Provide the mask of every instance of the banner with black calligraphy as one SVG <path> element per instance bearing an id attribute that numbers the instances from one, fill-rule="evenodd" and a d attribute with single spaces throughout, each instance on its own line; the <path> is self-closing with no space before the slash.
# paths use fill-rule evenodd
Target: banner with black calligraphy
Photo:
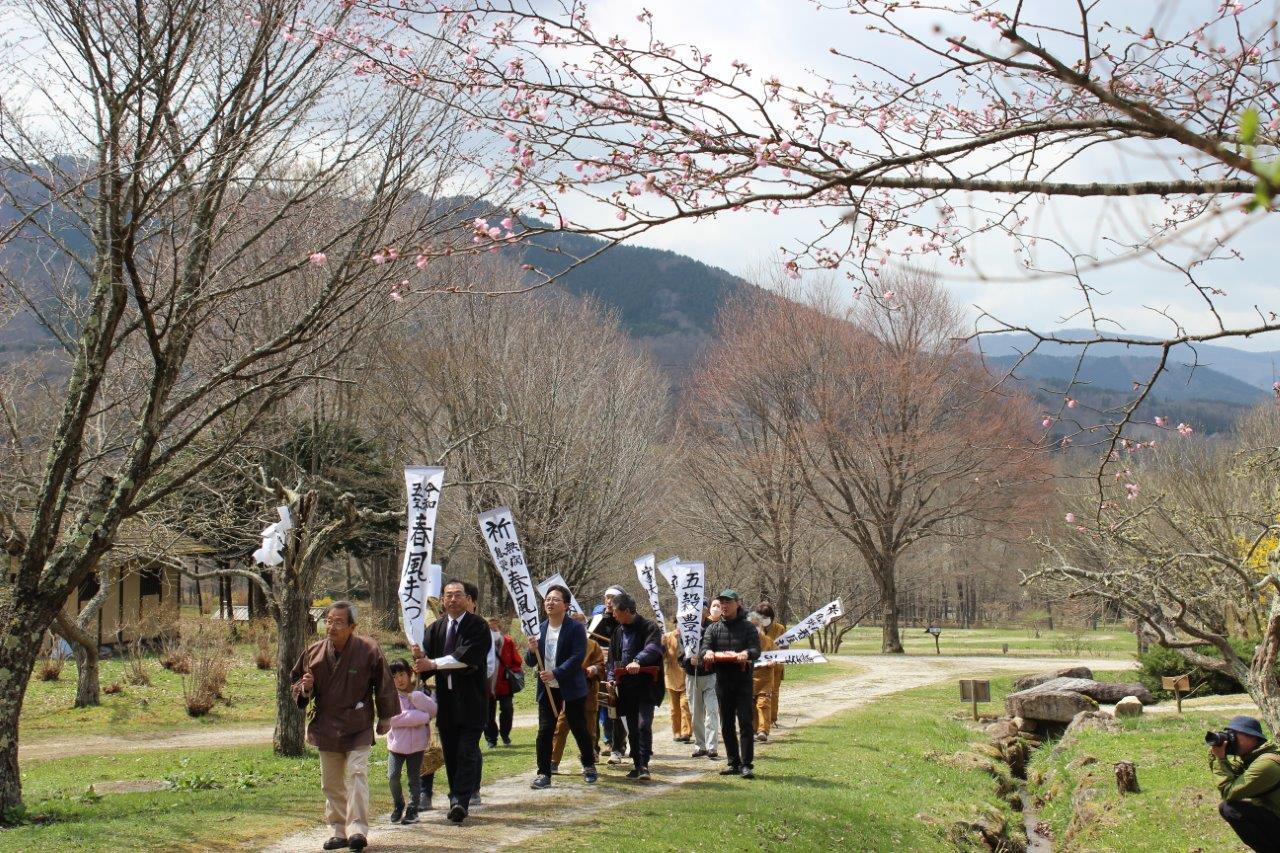
<path id="1" fill-rule="evenodd" d="M 559 585 L 569 590 L 568 584 L 560 573 L 555 573 L 546 579 L 536 587 L 539 596 L 545 599 L 548 590 L 553 586 Z M 570 600 L 568 604 L 568 612 L 570 615 L 579 614 L 585 615 L 585 611 L 582 609 L 572 591 L 570 590 Z"/>
<path id="2" fill-rule="evenodd" d="M 478 517 L 481 533 L 488 547 L 495 567 L 502 578 L 512 600 L 526 638 L 537 636 L 540 618 L 535 591 L 523 553 L 520 547 L 512 513 L 508 507 L 500 507 L 480 513 Z"/>
<path id="3" fill-rule="evenodd" d="M 663 577 L 673 590 L 677 590 L 677 582 L 676 573 L 680 564 L 680 557 L 674 556 L 656 565 L 656 571 Z"/>
<path id="4" fill-rule="evenodd" d="M 801 649 L 797 650 L 771 650 L 762 652 L 756 665 L 787 665 L 816 663 L 820 664 L 828 662 L 827 658 L 818 651 L 809 649 Z"/>
<path id="5" fill-rule="evenodd" d="M 445 472 L 444 467 L 406 466 L 404 473 L 407 495 L 408 531 L 398 593 L 401 605 L 403 630 L 410 644 L 422 644 L 428 592 L 428 582 L 438 505 Z"/>
<path id="6" fill-rule="evenodd" d="M 662 628 L 663 633 L 667 631 L 665 617 L 661 608 L 658 587 L 656 583 L 655 554 L 648 554 L 633 561 L 637 572 L 637 576 L 642 586 L 646 592 L 653 611 Z"/>
<path id="7" fill-rule="evenodd" d="M 692 659 L 697 657 L 702 638 L 702 613 L 705 602 L 705 565 L 700 562 L 680 562 L 674 572 L 680 634 L 687 656 Z"/>
<path id="8" fill-rule="evenodd" d="M 838 599 L 813 613 L 784 633 L 775 640 L 775 646 L 780 649 L 786 649 L 793 643 L 806 638 L 817 632 L 821 628 L 843 616 L 842 601 Z"/>

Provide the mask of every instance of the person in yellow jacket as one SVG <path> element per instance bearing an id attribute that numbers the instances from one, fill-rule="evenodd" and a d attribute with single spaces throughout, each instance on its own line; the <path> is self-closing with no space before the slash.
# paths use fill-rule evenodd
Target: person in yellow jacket
<path id="1" fill-rule="evenodd" d="M 670 702 L 673 742 L 688 743 L 692 741 L 692 718 L 686 692 L 685 672 L 680 663 L 682 643 L 678 628 L 663 635 L 663 652 L 665 684 Z"/>
<path id="2" fill-rule="evenodd" d="M 774 672 L 783 667 L 763 662 L 757 660 L 752 675 L 753 713 L 753 725 L 756 741 L 767 742 L 773 719 L 773 702 L 777 680 Z M 764 620 L 758 609 L 749 614 L 748 619 L 759 629 L 761 653 L 775 649 L 775 644 L 762 627 Z"/>
<path id="3" fill-rule="evenodd" d="M 588 636 L 583 665 L 588 690 L 584 707 L 589 730 L 591 733 L 597 759 L 600 752 L 599 689 L 604 673 L 604 651 L 596 641 Z M 565 714 L 565 710 L 562 706 L 553 734 L 552 749 L 552 773 L 556 773 L 566 745 L 569 729 Z M 580 622 L 587 621 L 579 614 L 575 614 L 571 617 Z"/>
<path id="4" fill-rule="evenodd" d="M 754 609 L 761 617 L 761 630 L 771 641 L 775 641 L 787 630 L 787 626 L 777 620 L 773 606 L 767 601 L 763 601 Z M 785 666 L 768 667 L 772 672 L 774 680 L 774 686 L 770 703 L 771 725 L 777 728 L 781 685 L 784 678 Z M 776 643 L 770 647 L 776 647 Z"/>

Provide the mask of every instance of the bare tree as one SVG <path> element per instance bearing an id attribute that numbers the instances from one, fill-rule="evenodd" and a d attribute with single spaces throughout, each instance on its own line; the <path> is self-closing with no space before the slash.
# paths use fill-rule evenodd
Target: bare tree
<path id="1" fill-rule="evenodd" d="M 722 335 L 724 353 L 710 356 L 709 364 L 739 364 L 737 384 L 751 392 L 735 400 L 734 414 L 754 399 L 752 415 L 770 419 L 770 431 L 790 444 L 787 462 L 801 478 L 816 515 L 855 549 L 877 586 L 883 651 L 902 652 L 898 624 L 898 580 L 902 557 L 915 544 L 934 537 L 990 536 L 1016 529 L 1043 474 L 1025 400 L 989 391 L 992 380 L 958 339 L 959 319 L 953 306 L 928 277 L 905 272 L 892 280 L 901 303 L 863 302 L 849 312 L 820 301 L 807 305 L 763 295 L 727 319 Z M 976 523 L 966 528 L 955 524 L 961 518 Z"/>
<path id="2" fill-rule="evenodd" d="M 64 603 L 111 547 L 122 521 L 157 506 L 237 443 L 263 413 L 300 387 L 326 376 L 401 275 L 385 247 L 403 237 L 397 226 L 435 141 L 424 98 L 355 77 L 322 39 L 282 38 L 301 16 L 335 30 L 350 22 L 347 4 L 269 0 L 246 6 L 191 0 L 138 4 L 109 0 L 70 4 L 34 0 L 18 10 L 27 39 L 8 58 L 0 137 L 7 163 L 0 192 L 25 223 L 19 237 L 52 275 L 18 278 L 6 267 L 2 287 L 29 312 L 40 316 L 67 362 L 57 386 L 58 412 L 28 479 L 6 493 L 2 527 L 14 564 L 0 581 L 0 814 L 21 805 L 17 741 L 19 711 L 40 638 Z M 42 313 L 48 292 L 66 284 L 62 317 Z M 28 120 L 12 93 L 35 92 L 38 120 Z M 423 246 L 428 261 L 449 247 Z M 226 423 L 217 441 L 196 443 Z M 331 216 L 336 199 L 345 206 L 341 220 Z"/>
<path id="3" fill-rule="evenodd" d="M 405 461 L 442 460 L 448 469 L 437 540 L 461 546 L 483 563 L 486 558 L 475 525 L 475 513 L 504 503 L 512 507 L 532 572 L 540 577 L 558 571 L 575 589 L 593 581 L 609 560 L 629 553 L 648 536 L 660 462 L 655 453 L 668 402 L 664 378 L 626 339 L 615 320 L 587 302 L 557 294 L 534 294 L 497 300 L 465 295 L 431 303 L 429 334 L 412 327 L 404 334 L 407 344 L 388 356 L 384 426 L 397 436 Z M 512 275 L 508 266 L 473 272 L 471 282 Z"/>
<path id="4" fill-rule="evenodd" d="M 1067 498 L 1061 533 L 1045 540 L 1046 557 L 1040 569 L 1026 574 L 1027 581 L 1047 585 L 1072 596 L 1098 598 L 1136 621 L 1144 636 L 1178 652 L 1193 664 L 1228 675 L 1244 685 L 1271 725 L 1280 724 L 1280 685 L 1275 666 L 1280 643 L 1280 497 L 1272 474 L 1280 441 L 1280 420 L 1273 406 L 1262 407 L 1243 420 L 1230 440 L 1214 446 L 1193 439 L 1116 460 L 1100 510 L 1094 502 L 1092 484 Z M 1251 660 L 1238 651 L 1232 640 L 1262 639 Z"/>

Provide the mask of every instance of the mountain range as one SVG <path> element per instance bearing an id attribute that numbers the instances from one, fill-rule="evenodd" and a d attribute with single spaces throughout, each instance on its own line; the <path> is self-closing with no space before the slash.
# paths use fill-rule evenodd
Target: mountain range
<path id="1" fill-rule="evenodd" d="M 559 276 L 556 286 L 578 296 L 588 296 L 615 313 L 626 331 L 669 375 L 676 391 L 686 382 L 704 347 L 715 339 L 717 312 L 733 295 L 754 289 L 754 285 L 725 271 L 671 251 L 625 245 L 613 247 L 571 270 L 572 259 L 592 254 L 602 245 L 600 240 L 582 234 L 542 234 L 516 249 L 521 260 Z M 1239 412 L 1268 398 L 1280 373 L 1280 351 L 1252 352 L 1221 345 L 1180 346 L 1171 351 L 1171 359 L 1140 414 L 1160 414 L 1190 422 L 1193 417 L 1203 432 L 1227 428 Z M 1153 348 L 1108 344 L 1091 345 L 1082 357 L 1079 347 L 1047 342 L 1022 360 L 1009 380 L 1039 398 L 1047 409 L 1056 410 L 1070 379 L 1076 377 L 1070 393 L 1089 408 L 1102 410 L 1131 401 L 1135 384 L 1148 382 L 1158 362 Z M 1025 334 L 1010 333 L 983 337 L 980 347 L 987 365 L 998 374 L 1007 373 L 1034 344 L 1034 339 Z M 0 332 L 0 352 L 13 356 L 49 345 L 50 337 L 28 318 L 19 317 Z M 0 262 L 14 262 L 13 248 L 0 248 Z M 1088 338 L 1088 330 L 1062 330 L 1064 337 Z"/>

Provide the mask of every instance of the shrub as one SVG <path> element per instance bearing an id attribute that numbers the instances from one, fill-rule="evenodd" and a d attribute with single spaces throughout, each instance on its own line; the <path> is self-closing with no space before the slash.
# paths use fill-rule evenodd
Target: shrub
<path id="1" fill-rule="evenodd" d="M 38 671 L 38 676 L 41 681 L 58 681 L 66 658 L 58 656 L 48 656 L 41 659 Z"/>
<path id="2" fill-rule="evenodd" d="M 275 624 L 270 620 L 260 619 L 251 623 L 249 627 L 249 633 L 255 645 L 254 654 L 254 663 L 259 670 L 272 670 L 275 664 L 273 649 L 275 642 Z"/>
<path id="3" fill-rule="evenodd" d="M 1172 698 L 1172 692 L 1162 689 L 1162 677 L 1189 674 L 1192 688 L 1197 695 L 1223 695 L 1243 692 L 1244 688 L 1236 679 L 1216 671 L 1194 666 L 1175 650 L 1153 644 L 1147 653 L 1139 656 L 1139 681 L 1159 698 Z M 1256 641 L 1231 641 L 1237 653 L 1246 661 L 1251 660 Z M 1202 646 L 1195 649 L 1199 653 L 1215 658 L 1221 657 L 1217 649 L 1211 646 Z"/>
<path id="4" fill-rule="evenodd" d="M 136 686 L 148 686 L 152 684 L 146 659 L 146 651 L 142 642 L 138 640 L 128 644 L 126 648 L 125 661 L 125 679 L 127 683 Z"/>
<path id="5" fill-rule="evenodd" d="M 189 716 L 196 717 L 206 715 L 223 696 L 222 694 L 232 662 L 232 650 L 227 642 L 227 630 L 214 622 L 195 625 L 186 641 L 186 645 L 189 664 L 189 676 L 183 678 L 183 694 L 185 707 Z"/>

